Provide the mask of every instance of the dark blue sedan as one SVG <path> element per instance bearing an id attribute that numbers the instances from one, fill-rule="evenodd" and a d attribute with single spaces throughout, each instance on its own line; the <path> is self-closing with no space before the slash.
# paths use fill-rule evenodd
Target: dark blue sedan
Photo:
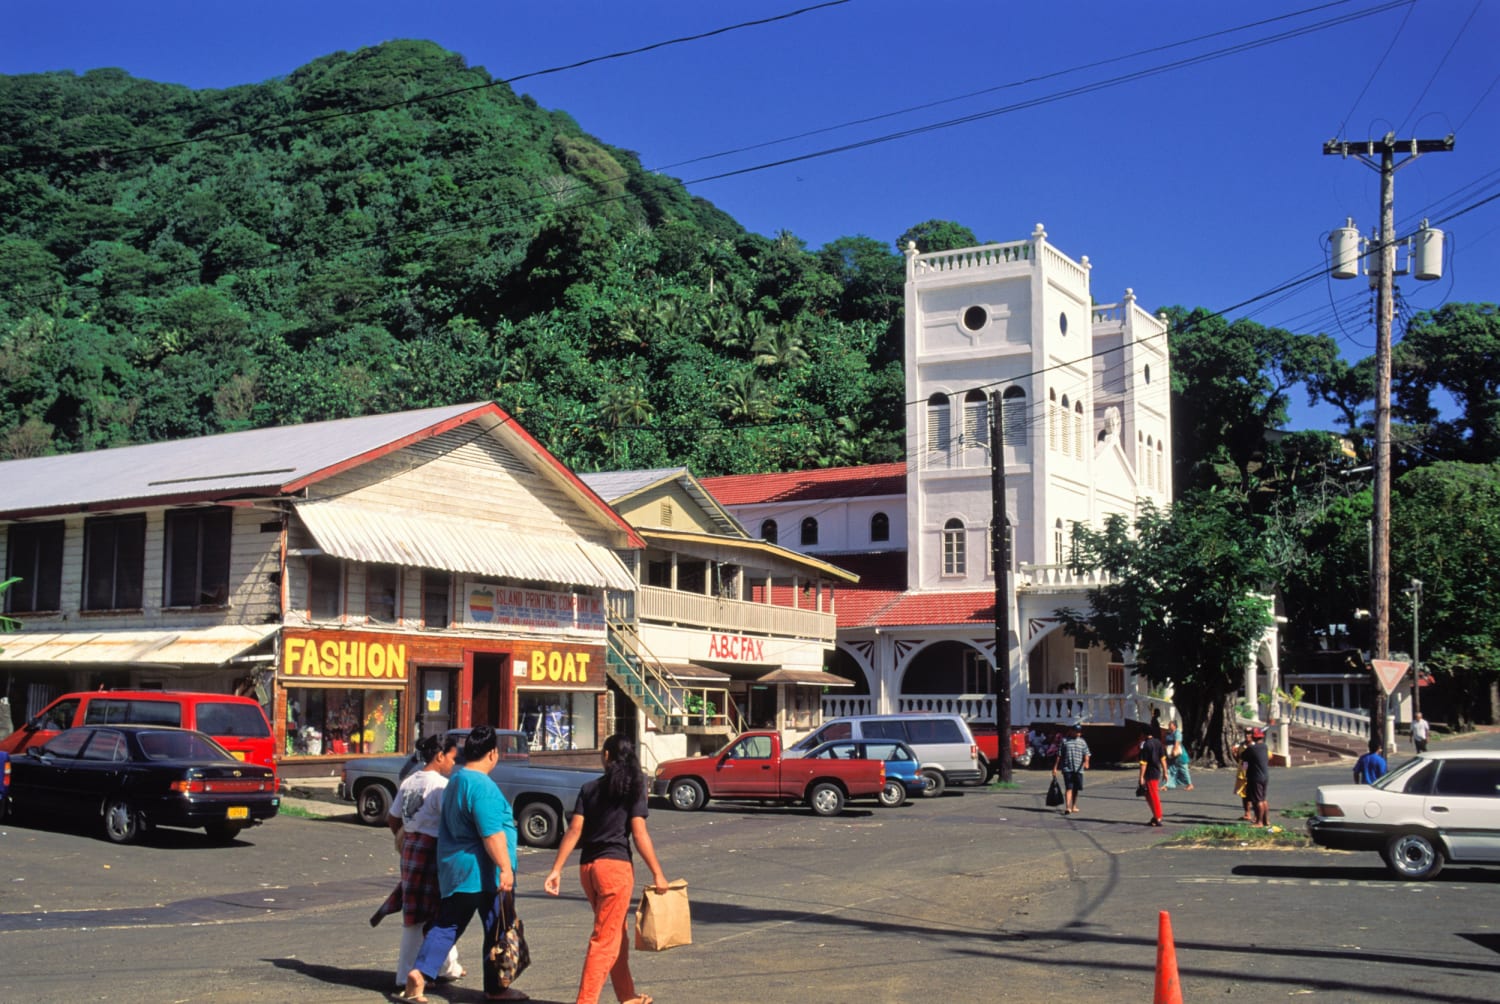
<path id="1" fill-rule="evenodd" d="M 205 829 L 212 839 L 228 841 L 245 829 L 275 816 L 280 808 L 274 773 L 270 768 L 237 760 L 209 737 L 196 731 L 163 726 L 83 726 L 59 733 L 41 747 L 32 747 L 11 761 L 10 811 L 31 824 L 70 820 L 102 824 L 105 835 L 115 843 L 132 843 L 156 825 Z"/>
<path id="2" fill-rule="evenodd" d="M 879 797 L 880 805 L 891 807 L 902 805 L 909 795 L 922 795 L 929 781 L 920 773 L 920 764 L 913 750 L 904 741 L 883 739 L 867 740 L 839 739 L 820 744 L 806 754 L 807 759 L 821 758 L 834 759 L 867 759 L 884 761 L 886 782 Z"/>

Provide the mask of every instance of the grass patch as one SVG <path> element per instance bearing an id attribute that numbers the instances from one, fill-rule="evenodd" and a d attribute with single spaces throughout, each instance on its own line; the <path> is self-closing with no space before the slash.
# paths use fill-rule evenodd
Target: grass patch
<path id="1" fill-rule="evenodd" d="M 1303 801 L 1284 809 L 1278 810 L 1280 815 L 1290 819 L 1305 819 L 1310 818 L 1316 814 L 1316 807 L 1314 803 Z"/>
<path id="2" fill-rule="evenodd" d="M 999 790 L 1010 791 L 1019 790 L 1021 786 L 1019 782 L 1012 780 L 1013 781 L 994 780 L 986 786 L 990 790 Z"/>
<path id="3" fill-rule="evenodd" d="M 316 813 L 311 812 L 302 807 L 283 801 L 278 810 L 278 815 L 310 819 L 319 819 L 324 817 Z"/>
<path id="4" fill-rule="evenodd" d="M 1225 848 L 1254 848 L 1281 849 L 1309 847 L 1313 844 L 1302 829 L 1274 823 L 1271 830 L 1258 828 L 1246 823 L 1230 823 L 1226 824 L 1208 824 L 1190 828 L 1163 842 L 1162 846 Z"/>

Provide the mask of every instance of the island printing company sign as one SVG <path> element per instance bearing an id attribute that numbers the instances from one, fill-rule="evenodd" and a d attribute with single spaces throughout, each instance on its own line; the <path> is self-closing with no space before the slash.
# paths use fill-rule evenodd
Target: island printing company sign
<path id="1" fill-rule="evenodd" d="M 467 580 L 464 584 L 461 618 L 465 627 L 513 630 L 550 631 L 604 635 L 606 630 L 602 595 L 576 592 L 561 592 L 504 586 Z"/>

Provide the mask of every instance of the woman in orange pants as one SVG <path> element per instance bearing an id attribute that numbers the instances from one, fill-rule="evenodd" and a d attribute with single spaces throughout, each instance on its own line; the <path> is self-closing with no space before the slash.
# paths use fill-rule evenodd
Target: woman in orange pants
<path id="1" fill-rule="evenodd" d="M 582 786 L 568 827 L 543 886 L 548 894 L 559 895 L 562 869 L 574 848 L 581 845 L 580 880 L 595 914 L 576 1004 L 597 1004 L 607 977 L 622 1004 L 651 1004 L 652 998 L 636 992 L 629 964 L 629 912 L 634 900 L 634 871 L 631 854 L 631 840 L 651 872 L 656 890 L 665 893 L 669 884 L 658 862 L 647 827 L 647 785 L 632 743 L 617 734 L 606 739 L 602 753 L 605 775 Z"/>

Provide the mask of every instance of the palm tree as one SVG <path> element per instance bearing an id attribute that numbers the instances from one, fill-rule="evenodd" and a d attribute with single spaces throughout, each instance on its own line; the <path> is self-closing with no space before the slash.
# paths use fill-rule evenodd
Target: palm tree
<path id="1" fill-rule="evenodd" d="M 721 396 L 721 405 L 727 412 L 731 420 L 742 420 L 753 424 L 761 421 L 770 415 L 773 403 L 765 384 L 757 377 L 753 370 L 747 368 L 735 372 L 728 380 Z"/>
<path id="2" fill-rule="evenodd" d="M 757 365 L 775 369 L 794 369 L 808 361 L 809 356 L 804 346 L 804 339 L 799 326 L 793 325 L 763 325 L 752 346 L 752 351 L 756 353 L 754 361 Z"/>

